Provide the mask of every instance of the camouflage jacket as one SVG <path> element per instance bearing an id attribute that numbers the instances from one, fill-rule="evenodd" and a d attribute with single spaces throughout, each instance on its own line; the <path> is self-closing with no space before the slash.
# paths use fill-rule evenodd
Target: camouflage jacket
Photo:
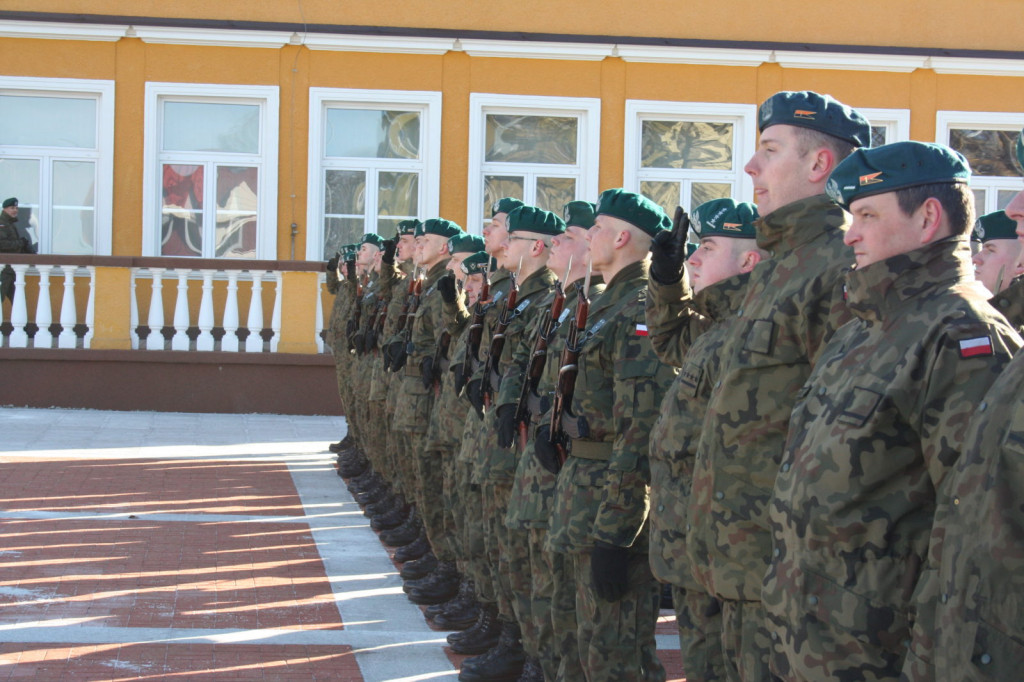
<path id="1" fill-rule="evenodd" d="M 704 590 L 721 599 L 758 601 L 771 547 L 767 510 L 785 441 L 792 405 L 822 347 L 838 327 L 849 319 L 843 295 L 843 274 L 853 261 L 852 251 L 843 244 L 848 215 L 823 195 L 792 202 L 758 221 L 758 244 L 773 254 L 753 269 L 745 298 L 737 312 L 738 322 L 723 345 L 721 375 L 713 388 L 698 445 L 693 486 L 694 499 L 707 500 L 707 506 L 690 512 L 690 542 L 709 551 L 700 559 L 706 566 Z"/>
<path id="2" fill-rule="evenodd" d="M 646 316 L 652 343 L 662 361 L 681 367 L 663 400 L 650 437 L 651 500 L 650 562 L 654 575 L 661 580 L 687 589 L 700 590 L 691 573 L 691 561 L 686 557 L 687 513 L 697 444 L 709 396 L 719 374 L 719 351 L 735 320 L 735 313 L 745 293 L 750 273 L 729 278 L 707 287 L 692 297 L 684 279 L 674 285 L 661 285 L 651 280 Z M 698 562 L 692 569 L 699 570 L 703 562 Z"/>
<path id="3" fill-rule="evenodd" d="M 326 284 L 328 292 L 334 295 L 334 299 L 328 325 L 327 341 L 335 352 L 335 363 L 343 355 L 347 355 L 348 351 L 346 330 L 348 322 L 354 309 L 356 285 L 347 279 L 339 278 L 336 271 L 328 271 L 326 275 Z"/>
<path id="4" fill-rule="evenodd" d="M 425 447 L 428 451 L 441 451 L 448 453 L 458 451 L 460 444 L 467 413 L 471 408 L 466 401 L 460 400 L 454 389 L 455 377 L 445 360 L 439 368 L 440 380 L 433 405 L 431 420 L 427 432 Z M 443 302 L 442 306 L 444 325 L 444 329 L 450 336 L 448 355 L 452 356 L 465 344 L 468 331 L 469 313 L 463 304 Z"/>
<path id="5" fill-rule="evenodd" d="M 857 634 L 882 651 L 894 679 L 909 636 L 911 597 L 925 561 L 936 507 L 936 491 L 959 455 L 967 424 L 985 393 L 1022 343 L 1019 336 L 986 301 L 988 294 L 974 279 L 969 246 L 965 240 L 952 237 L 853 271 L 847 277 L 848 305 L 856 318 L 839 329 L 824 349 L 807 383 L 798 394 L 770 509 L 773 544 L 771 564 L 764 581 L 763 599 L 771 625 L 796 679 L 844 679 L 849 663 L 827 646 L 824 652 L 807 643 L 837 641 L 834 634 L 822 636 L 821 630 Z"/>
<path id="6" fill-rule="evenodd" d="M 1020 332 L 1024 334 L 1024 275 L 1016 278 L 1001 292 L 990 299 L 990 303 Z"/>
<path id="7" fill-rule="evenodd" d="M 649 498 L 648 438 L 665 391 L 675 375 L 674 369 L 658 361 L 647 333 L 644 315 L 648 278 L 648 262 L 640 260 L 621 269 L 591 306 L 588 324 L 578 360 L 578 372 L 570 416 L 578 425 L 579 437 L 572 440 L 569 460 L 559 473 L 548 538 L 549 545 L 558 552 L 590 551 L 595 541 L 647 553 L 646 534 Z"/>
<path id="8" fill-rule="evenodd" d="M 555 276 L 550 269 L 543 267 L 526 278 L 521 284 L 515 308 L 509 312 L 512 317 L 505 331 L 505 339 L 500 361 L 491 371 L 502 379 L 491 381 L 500 384 L 495 387 L 495 406 L 506 402 L 513 403 L 518 399 L 523 379 L 522 367 L 513 363 L 512 358 L 517 347 L 546 311 L 541 302 L 553 291 Z M 485 459 L 482 472 L 489 480 L 509 483 L 513 480 L 519 455 L 517 448 L 502 448 L 497 445 L 495 411 L 490 411 L 487 416 L 491 427 L 491 438 L 485 443 L 483 455 Z M 497 314 L 485 329 L 484 338 L 491 339 L 501 316 Z"/>
<path id="9" fill-rule="evenodd" d="M 531 398 L 531 423 L 525 449 L 519 454 L 505 524 L 511 528 L 547 528 L 555 489 L 556 476 L 541 466 L 533 453 L 534 433 L 541 414 L 549 409 L 557 381 L 560 357 L 565 344 L 566 333 L 574 318 L 577 293 L 576 282 L 572 282 L 565 292 L 563 311 L 546 352 L 544 367 L 535 396 Z M 542 322 L 549 317 L 555 293 L 553 290 L 539 305 L 541 310 L 530 332 L 521 338 L 513 354 L 511 371 L 518 367 L 523 374 L 517 382 L 520 392 Z M 503 382 L 498 404 L 517 403 L 521 393 L 511 396 L 510 384 Z M 598 275 L 592 276 L 589 298 L 597 298 L 604 289 Z"/>
<path id="10" fill-rule="evenodd" d="M 931 553 L 937 558 L 933 593 L 918 597 L 918 615 L 911 651 L 922 658 L 909 657 L 904 672 L 912 682 L 959 682 L 963 680 L 990 680 L 994 682 L 1018 679 L 1024 662 L 1024 508 L 1020 505 L 1024 497 L 1024 353 L 1019 353 L 982 399 L 966 432 L 964 449 L 955 467 L 948 475 L 933 529 Z M 929 665 L 921 668 L 923 658 Z"/>
<path id="11" fill-rule="evenodd" d="M 381 264 L 380 287 L 379 295 L 385 299 L 384 318 L 380 334 L 376 341 L 376 360 L 373 365 L 370 394 L 370 400 L 385 400 L 390 387 L 396 380 L 396 374 L 383 369 L 383 354 L 379 352 L 380 346 L 395 334 L 397 323 L 400 317 L 408 286 L 408 278 L 413 269 L 410 262 L 399 264 Z"/>

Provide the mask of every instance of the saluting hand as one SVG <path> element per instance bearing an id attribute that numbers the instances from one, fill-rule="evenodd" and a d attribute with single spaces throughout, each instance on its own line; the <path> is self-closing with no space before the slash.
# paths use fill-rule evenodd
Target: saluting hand
<path id="1" fill-rule="evenodd" d="M 650 250 L 652 255 L 650 274 L 653 279 L 662 284 L 672 284 L 677 282 L 683 277 L 687 237 L 690 226 L 690 220 L 688 215 L 681 207 L 677 206 L 673 220 L 673 226 L 671 231 L 662 231 L 653 239 Z"/>

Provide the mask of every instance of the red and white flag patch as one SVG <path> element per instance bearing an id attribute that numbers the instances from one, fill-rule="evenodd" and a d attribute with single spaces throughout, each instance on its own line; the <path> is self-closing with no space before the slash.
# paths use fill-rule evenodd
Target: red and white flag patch
<path id="1" fill-rule="evenodd" d="M 637 324 L 636 327 L 635 335 L 640 336 L 648 336 L 648 329 L 647 325 L 643 324 Z"/>
<path id="2" fill-rule="evenodd" d="M 959 350 L 961 358 L 966 358 L 978 356 L 987 356 L 993 354 L 992 342 L 990 336 L 983 336 L 959 341 Z"/>

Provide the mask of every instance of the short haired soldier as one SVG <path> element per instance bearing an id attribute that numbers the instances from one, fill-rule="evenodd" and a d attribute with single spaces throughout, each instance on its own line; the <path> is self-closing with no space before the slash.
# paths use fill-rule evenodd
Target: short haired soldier
<path id="1" fill-rule="evenodd" d="M 772 671 L 784 680 L 898 680 L 907 650 L 913 613 L 912 596 L 925 562 L 939 490 L 963 443 L 964 427 L 987 390 L 1023 342 L 987 300 L 989 294 L 973 277 L 967 235 L 973 223 L 973 196 L 967 185 L 971 171 L 963 156 L 945 146 L 916 142 L 902 142 L 854 152 L 830 174 L 828 194 L 853 215 L 845 240 L 855 253 L 856 268 L 846 276 L 847 303 L 854 317 L 827 341 L 809 378 L 798 394 L 769 512 L 774 544 L 762 594 L 775 647 Z"/>
<path id="2" fill-rule="evenodd" d="M 997 211 L 978 218 L 971 239 L 981 244 L 973 259 L 977 277 L 993 295 L 990 301 L 1017 329 L 1024 329 L 1024 271 L 1021 266 L 1024 255 L 1024 247 L 1017 237 L 1017 222 L 1008 216 L 1006 211 Z"/>

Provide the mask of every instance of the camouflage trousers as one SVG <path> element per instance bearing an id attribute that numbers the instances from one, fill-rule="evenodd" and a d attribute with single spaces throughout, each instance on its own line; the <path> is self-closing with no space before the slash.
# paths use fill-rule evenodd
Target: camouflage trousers
<path id="1" fill-rule="evenodd" d="M 467 569 L 461 568 L 461 564 L 465 563 L 468 553 L 463 545 L 465 516 L 464 509 L 464 499 L 457 457 L 457 452 L 452 452 L 444 458 L 443 473 L 443 494 L 442 521 L 448 549 L 454 560 L 460 564 L 460 569 L 465 573 Z"/>
<path id="2" fill-rule="evenodd" d="M 379 472 L 390 483 L 395 494 L 408 497 L 409 493 L 408 484 L 402 472 L 400 454 L 402 447 L 397 429 L 395 427 L 395 413 L 396 403 L 399 395 L 398 384 L 392 377 L 387 377 L 394 381 L 394 385 L 388 392 L 385 406 L 387 429 L 385 434 L 386 440 L 385 467 Z"/>
<path id="3" fill-rule="evenodd" d="M 577 592 L 576 605 L 579 656 L 587 682 L 665 682 L 667 673 L 656 655 L 655 629 L 660 607 L 660 586 L 651 573 L 647 552 L 631 556 L 628 568 L 629 587 L 623 599 L 612 603 L 597 596 L 592 587 L 590 552 L 572 554 Z"/>
<path id="4" fill-rule="evenodd" d="M 346 342 L 343 340 L 333 345 L 336 375 L 339 397 L 342 407 L 342 411 L 346 418 L 347 434 L 358 442 L 358 417 L 353 418 L 353 393 L 350 379 L 352 370 L 352 356 L 348 351 Z"/>
<path id="5" fill-rule="evenodd" d="M 512 596 L 512 604 L 516 619 L 520 626 L 522 644 L 527 654 L 532 657 L 539 658 L 539 619 L 543 618 L 543 604 L 535 600 L 534 587 L 534 579 L 544 579 L 543 574 L 539 575 L 534 574 L 531 552 L 530 535 L 528 530 L 506 527 L 507 548 L 502 557 L 504 570 L 508 578 Z M 550 618 L 549 602 L 546 616 Z"/>
<path id="6" fill-rule="evenodd" d="M 425 452 L 418 451 L 416 457 L 418 468 L 417 477 L 419 494 L 417 498 L 418 508 L 430 546 L 439 561 L 455 561 L 457 557 L 452 550 L 445 521 L 444 470 L 447 460 L 453 457 L 452 453 L 435 450 L 429 450 Z"/>
<path id="7" fill-rule="evenodd" d="M 744 601 L 722 600 L 722 637 L 725 662 L 726 679 L 732 682 L 744 682 L 748 680 L 778 680 L 769 671 L 769 659 L 772 648 L 772 642 L 767 626 L 765 610 L 762 601 Z"/>
<path id="8" fill-rule="evenodd" d="M 555 680 L 559 682 L 574 682 L 585 679 L 581 661 L 577 633 L 576 601 L 577 589 L 575 579 L 574 555 L 552 551 L 542 544 L 546 559 L 551 567 L 552 582 L 551 607 L 551 620 L 553 639 L 552 645 L 547 653 L 542 650 L 541 663 L 546 680 Z M 537 537 L 541 543 L 546 543 L 546 530 L 537 529 L 544 534 Z"/>
<path id="9" fill-rule="evenodd" d="M 672 586 L 673 605 L 676 615 L 679 634 L 681 659 L 687 682 L 710 682 L 726 679 L 724 655 L 722 644 L 722 624 L 721 607 L 718 600 L 702 591 Z"/>
<path id="10" fill-rule="evenodd" d="M 459 489 L 460 507 L 453 510 L 453 515 L 461 515 L 462 523 L 459 543 L 463 553 L 459 558 L 463 561 L 466 571 L 475 582 L 478 601 L 493 605 L 497 600 L 492 570 L 488 561 L 486 543 L 488 520 L 482 515 L 483 499 L 481 487 L 471 482 L 474 468 L 472 463 L 461 461 L 456 464 L 456 484 Z"/>
<path id="11" fill-rule="evenodd" d="M 526 652 L 540 661 L 547 679 L 554 680 L 557 676 L 559 652 L 556 646 L 552 602 L 555 590 L 555 570 L 564 570 L 564 555 L 551 553 L 545 550 L 546 528 L 531 528 L 522 530 L 512 530 L 513 536 L 526 535 L 527 561 L 519 580 L 514 579 L 513 586 L 516 596 L 515 606 L 522 633 L 522 639 Z"/>
<path id="12" fill-rule="evenodd" d="M 503 619 L 512 622 L 517 620 L 513 604 L 515 598 L 512 588 L 510 573 L 512 569 L 510 541 L 504 521 L 511 492 L 511 483 L 487 481 L 481 487 L 482 499 L 482 516 L 486 521 L 485 542 L 487 562 L 489 566 L 496 595 L 499 614 Z"/>

